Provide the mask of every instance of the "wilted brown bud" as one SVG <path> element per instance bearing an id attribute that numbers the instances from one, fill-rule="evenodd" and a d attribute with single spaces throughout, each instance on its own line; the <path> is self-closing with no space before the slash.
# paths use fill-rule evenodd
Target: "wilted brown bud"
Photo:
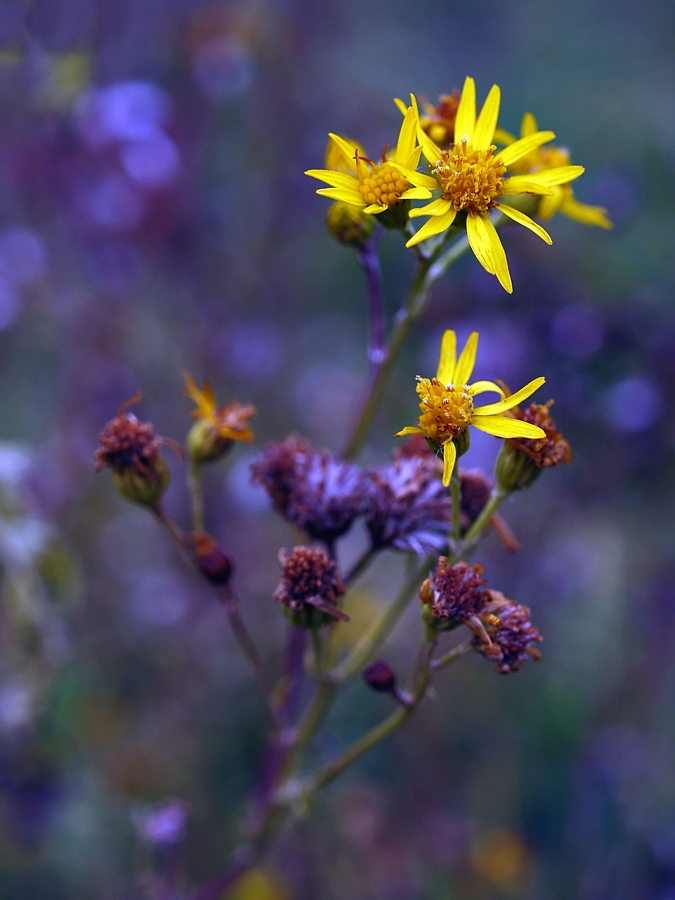
<path id="1" fill-rule="evenodd" d="M 365 683 L 375 691 L 385 693 L 391 693 L 395 691 L 397 684 L 397 677 L 395 672 L 391 666 L 384 660 L 376 660 L 369 664 L 362 673 Z"/>
<path id="2" fill-rule="evenodd" d="M 133 414 L 126 411 L 131 404 L 138 402 L 141 397 L 140 392 L 121 405 L 115 417 L 106 424 L 102 432 L 98 435 L 99 445 L 94 455 L 96 472 L 107 466 L 111 469 L 114 484 L 119 494 L 126 500 L 146 506 L 156 506 L 169 483 L 170 475 L 168 465 L 158 451 L 164 440 L 156 434 L 151 423 L 141 423 Z"/>
<path id="3" fill-rule="evenodd" d="M 283 567 L 281 581 L 272 597 L 283 605 L 285 615 L 296 627 L 311 628 L 322 626 L 338 619 L 348 621 L 349 617 L 336 606 L 337 600 L 344 592 L 344 586 L 335 562 L 323 549 L 312 547 L 296 547 L 289 557 L 283 550 L 278 554 Z"/>
<path id="4" fill-rule="evenodd" d="M 232 566 L 231 562 L 224 552 L 220 549 L 214 539 L 208 534 L 204 532 L 195 532 L 188 536 L 188 540 L 192 557 L 200 571 L 211 583 L 220 586 L 225 586 L 230 580 L 232 573 Z"/>
<path id="5" fill-rule="evenodd" d="M 479 470 L 460 471 L 461 497 L 461 528 L 464 533 L 478 517 L 489 500 L 492 489 L 492 482 Z"/>
<path id="6" fill-rule="evenodd" d="M 551 400 L 546 404 L 531 403 L 524 411 L 514 408 L 513 413 L 516 418 L 536 425 L 543 429 L 546 435 L 542 438 L 530 439 L 514 438 L 505 441 L 498 457 L 495 472 L 499 487 L 506 491 L 521 490 L 530 486 L 539 476 L 542 469 L 556 466 L 563 462 L 570 463 L 572 456 L 571 449 L 568 442 L 563 438 L 550 414 L 550 408 L 555 401 Z"/>

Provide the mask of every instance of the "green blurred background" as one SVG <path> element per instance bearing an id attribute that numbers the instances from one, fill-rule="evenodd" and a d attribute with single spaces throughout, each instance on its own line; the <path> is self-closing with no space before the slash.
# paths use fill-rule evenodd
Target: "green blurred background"
<path id="1" fill-rule="evenodd" d="M 255 688 L 212 594 L 184 567 L 149 516 L 118 499 L 107 474 L 92 473 L 96 434 L 125 398 L 143 388 L 138 415 L 179 440 L 190 423 L 179 371 L 211 377 L 220 398 L 256 403 L 256 442 L 209 471 L 207 524 L 236 562 L 246 620 L 274 664 L 282 651 L 281 616 L 271 597 L 279 576 L 277 550 L 295 540 L 247 474 L 263 443 L 297 431 L 337 451 L 364 383 L 366 328 L 363 284 L 352 252 L 333 243 L 322 226 L 327 204 L 302 171 L 322 164 L 328 130 L 358 138 L 373 155 L 396 135 L 400 118 L 391 98 L 413 91 L 433 99 L 474 75 L 481 100 L 495 81 L 502 87 L 501 125 L 514 132 L 529 109 L 587 169 L 575 186 L 578 199 L 608 207 L 615 230 L 589 229 L 558 216 L 551 224 L 552 249 L 521 228 L 503 232 L 516 290 L 509 297 L 473 258 L 465 257 L 435 289 L 433 301 L 397 368 L 363 461 L 384 463 L 393 448 L 390 435 L 416 412 L 412 375 L 433 371 L 443 328 L 482 332 L 476 374 L 517 384 L 544 373 L 558 423 L 574 448 L 573 465 L 549 473 L 504 511 L 524 550 L 507 557 L 492 536 L 481 554 L 489 584 L 529 607 L 544 638 L 542 663 L 501 678 L 485 660 L 469 658 L 438 681 L 438 694 L 403 731 L 328 790 L 311 819 L 289 831 L 261 871 L 237 891 L 248 900 L 492 900 L 675 900 L 675 549 L 673 545 L 675 336 L 673 250 L 675 191 L 675 8 L 663 2 L 433 2 L 126 0 L 1 0 L 0 5 L 0 537 L 0 900 L 115 900 L 147 897 L 147 877 L 156 862 L 149 830 L 170 799 L 186 837 L 176 852 L 186 885 L 217 873 L 233 847 L 262 760 L 265 719 Z M 331 754 L 387 710 L 389 702 L 356 683 L 336 709 L 318 754 Z M 390 595 L 402 570 L 390 558 L 375 565 L 352 604 L 352 636 Z M 397 234 L 382 242 L 387 311 L 395 312 L 412 263 Z M 387 646 L 387 658 L 404 666 L 418 628 L 413 608 Z M 184 468 L 175 460 L 169 510 L 187 522 Z M 466 463 L 490 470 L 498 442 L 476 438 Z M 354 555 L 363 539 L 357 528 L 343 553 Z"/>

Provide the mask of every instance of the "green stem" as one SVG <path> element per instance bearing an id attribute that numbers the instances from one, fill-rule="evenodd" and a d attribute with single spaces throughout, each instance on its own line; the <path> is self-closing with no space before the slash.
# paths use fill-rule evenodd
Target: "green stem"
<path id="1" fill-rule="evenodd" d="M 376 555 L 376 551 L 369 547 L 355 562 L 348 573 L 344 578 L 345 585 L 348 586 L 360 576 L 368 567 Z"/>
<path id="2" fill-rule="evenodd" d="M 457 457 L 452 473 L 450 486 L 452 502 L 452 537 L 454 547 L 458 546 L 461 536 L 461 506 L 459 466 L 459 460 Z"/>
<path id="3" fill-rule="evenodd" d="M 192 508 L 192 523 L 193 531 L 202 533 L 205 529 L 204 522 L 204 506 L 201 473 L 201 469 L 198 463 L 191 459 L 189 469 L 189 486 Z"/>
<path id="4" fill-rule="evenodd" d="M 460 644 L 442 656 L 434 660 L 430 664 L 430 670 L 435 673 L 472 651 L 473 647 L 472 641 L 468 640 Z"/>
<path id="5" fill-rule="evenodd" d="M 428 556 L 420 567 L 414 570 L 408 577 L 391 604 L 373 624 L 353 650 L 333 672 L 333 680 L 337 683 L 342 683 L 359 671 L 368 663 L 384 642 L 413 597 L 416 590 L 435 560 L 434 556 Z"/>
<path id="6" fill-rule="evenodd" d="M 510 492 L 496 488 L 493 491 L 486 505 L 477 518 L 468 530 L 460 547 L 460 555 L 467 555 L 477 544 L 484 530 Z"/>
<path id="7" fill-rule="evenodd" d="M 358 454 L 366 438 L 381 402 L 393 369 L 411 328 L 428 306 L 430 288 L 445 272 L 448 268 L 469 249 L 468 238 L 464 235 L 457 239 L 443 252 L 447 246 L 447 242 L 442 243 L 429 258 L 423 258 L 419 260 L 405 303 L 397 315 L 395 325 L 381 366 L 373 379 L 365 402 L 342 454 L 345 459 L 353 458 Z"/>

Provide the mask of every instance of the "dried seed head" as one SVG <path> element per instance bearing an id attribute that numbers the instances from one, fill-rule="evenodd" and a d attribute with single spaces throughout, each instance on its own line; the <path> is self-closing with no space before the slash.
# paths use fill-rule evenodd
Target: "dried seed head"
<path id="1" fill-rule="evenodd" d="M 344 587 L 335 562 L 324 550 L 316 547 L 296 547 L 289 557 L 284 551 L 279 552 L 282 565 L 282 577 L 279 585 L 273 595 L 275 600 L 282 604 L 285 613 L 291 622 L 298 627 L 311 628 L 327 624 L 337 619 L 348 620 L 348 616 L 337 608 L 337 600 L 344 592 Z"/>
<path id="2" fill-rule="evenodd" d="M 283 517 L 304 530 L 312 537 L 330 543 L 348 531 L 356 517 L 364 511 L 367 497 L 367 479 L 364 472 L 354 464 L 338 460 L 326 451 L 314 451 L 308 442 L 292 435 L 285 442 L 271 444 L 266 447 L 260 460 L 251 467 L 253 481 L 263 485 L 278 511 Z"/>
<path id="3" fill-rule="evenodd" d="M 423 617 L 425 622 L 439 630 L 449 630 L 476 617 L 485 604 L 483 585 L 486 581 L 482 577 L 483 567 L 478 564 L 471 566 L 462 561 L 453 566 L 448 565 L 447 558 L 440 556 L 436 570 L 423 584 L 420 590 L 420 598 L 423 604 Z"/>
<path id="4" fill-rule="evenodd" d="M 537 661 L 542 655 L 536 645 L 543 640 L 536 627 L 531 624 L 529 608 L 511 601 L 498 591 L 485 590 L 486 603 L 480 617 L 486 633 L 482 635 L 477 633 L 474 639 L 475 648 L 489 659 L 497 662 L 497 671 L 503 674 L 518 671 L 528 656 Z"/>
<path id="5" fill-rule="evenodd" d="M 533 439 L 514 438 L 506 440 L 500 452 L 496 466 L 497 481 L 503 490 L 521 490 L 531 485 L 539 476 L 543 469 L 570 462 L 572 457 L 571 448 L 558 430 L 550 414 L 550 408 L 554 401 L 550 400 L 547 404 L 531 404 L 524 410 L 514 409 L 513 414 L 515 418 L 537 425 L 545 431 L 545 437 Z"/>
<path id="6" fill-rule="evenodd" d="M 115 417 L 106 424 L 102 432 L 98 435 L 99 445 L 94 454 L 95 470 L 99 471 L 106 466 L 110 468 L 116 489 L 125 500 L 147 506 L 157 505 L 168 484 L 170 476 L 168 466 L 158 451 L 164 440 L 157 435 L 151 423 L 142 423 L 131 413 L 127 412 L 128 407 L 142 398 L 139 392 L 121 405 Z"/>

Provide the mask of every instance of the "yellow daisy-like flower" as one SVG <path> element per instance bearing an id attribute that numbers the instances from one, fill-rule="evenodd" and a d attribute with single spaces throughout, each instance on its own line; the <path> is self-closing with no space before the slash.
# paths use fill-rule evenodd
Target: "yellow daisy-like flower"
<path id="1" fill-rule="evenodd" d="M 395 167 L 416 187 L 440 192 L 440 196 L 424 207 L 411 210 L 410 217 L 429 216 L 428 220 L 407 243 L 408 247 L 447 230 L 459 213 L 465 213 L 467 233 L 470 246 L 479 261 L 488 272 L 495 274 L 504 288 L 511 294 L 512 285 L 505 252 L 490 216 L 491 210 L 497 208 L 505 215 L 531 230 L 549 244 L 553 242 L 545 230 L 524 213 L 501 200 L 503 196 L 526 194 L 553 195 L 555 186 L 568 183 L 583 173 L 582 166 L 561 166 L 530 174 L 507 176 L 507 170 L 526 155 L 555 137 L 552 131 L 536 132 L 500 150 L 493 144 L 500 104 L 500 88 L 493 84 L 478 118 L 476 114 L 475 84 L 473 78 L 467 77 L 457 111 L 454 129 L 455 143 L 447 150 L 440 148 L 419 126 L 417 134 L 424 154 L 431 166 L 431 175 L 418 173 L 396 162 Z M 411 95 L 412 107 L 417 110 L 416 99 Z"/>
<path id="2" fill-rule="evenodd" d="M 251 442 L 254 438 L 253 431 L 248 426 L 248 420 L 257 413 L 255 407 L 249 404 L 243 405 L 236 400 L 223 407 L 218 406 L 209 381 L 205 379 L 201 391 L 198 387 L 190 373 L 184 371 L 183 375 L 186 385 L 185 394 L 193 400 L 196 406 L 190 417 L 196 420 L 188 435 L 187 444 L 191 457 L 201 463 L 217 459 L 230 447 L 232 441 Z"/>
<path id="3" fill-rule="evenodd" d="M 338 170 L 335 157 L 331 156 L 331 168 L 307 170 L 306 174 L 326 183 L 330 187 L 317 190 L 319 195 L 344 202 L 363 210 L 366 214 L 380 214 L 404 200 L 417 199 L 429 199 L 432 195 L 428 189 L 412 185 L 395 164 L 414 172 L 418 165 L 422 149 L 417 143 L 418 114 L 416 109 L 409 106 L 406 110 L 399 134 L 397 145 L 392 155 L 387 155 L 389 144 L 384 149 L 380 162 L 376 162 L 364 156 L 358 145 L 336 134 L 330 134 L 331 139 L 341 153 L 345 163 L 353 167 L 354 175 L 347 169 Z"/>
<path id="4" fill-rule="evenodd" d="M 419 425 L 406 427 L 394 436 L 421 434 L 428 440 L 442 448 L 444 461 L 443 484 L 449 486 L 457 455 L 455 441 L 470 425 L 499 438 L 546 438 L 545 432 L 538 426 L 502 414 L 512 409 L 536 391 L 546 380 L 541 376 L 506 398 L 500 386 L 491 381 L 468 382 L 474 369 L 479 333 L 472 332 L 458 360 L 456 356 L 456 333 L 452 330 L 445 330 L 442 340 L 438 368 L 435 378 L 430 379 L 417 376 L 417 391 L 421 398 Z M 489 391 L 499 394 L 501 400 L 487 405 L 474 407 L 474 396 Z"/>
<path id="5" fill-rule="evenodd" d="M 569 182 L 553 186 L 553 194 L 544 196 L 540 200 L 537 212 L 538 217 L 545 220 L 552 218 L 558 212 L 586 225 L 612 229 L 614 224 L 609 220 L 606 208 L 581 203 L 575 197 L 573 190 Z M 512 169 L 520 173 L 537 173 L 570 164 L 570 153 L 567 148 L 554 146 L 550 147 L 542 146 L 530 152 L 516 162 Z M 521 126 L 521 139 L 526 138 L 538 131 L 536 119 L 531 113 L 525 113 Z M 515 143 L 516 138 L 503 132 L 508 145 Z"/>

